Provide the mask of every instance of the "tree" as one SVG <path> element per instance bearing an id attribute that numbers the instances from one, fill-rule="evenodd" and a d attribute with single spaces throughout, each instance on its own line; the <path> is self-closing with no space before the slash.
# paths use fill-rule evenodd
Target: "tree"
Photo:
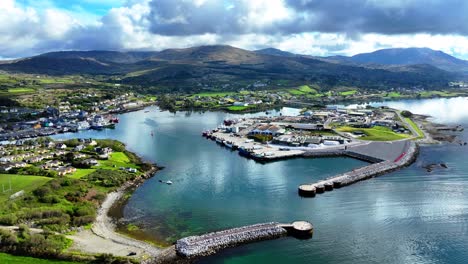
<path id="1" fill-rule="evenodd" d="M 406 118 L 408 118 L 412 117 L 413 114 L 409 111 L 405 110 L 404 109 L 401 113 L 402 116 Z"/>

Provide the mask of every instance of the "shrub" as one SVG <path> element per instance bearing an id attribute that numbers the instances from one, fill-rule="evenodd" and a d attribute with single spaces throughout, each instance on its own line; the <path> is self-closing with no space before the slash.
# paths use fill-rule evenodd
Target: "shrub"
<path id="1" fill-rule="evenodd" d="M 401 115 L 406 118 L 408 118 L 412 117 L 413 113 L 412 115 L 412 112 L 405 110 L 401 112 Z"/>
<path id="2" fill-rule="evenodd" d="M 5 215 L 1 216 L 0 217 L 0 224 L 5 225 L 15 225 L 17 223 L 18 219 L 18 217 L 13 213 Z"/>
<path id="3" fill-rule="evenodd" d="M 50 194 L 51 192 L 50 188 L 43 186 L 44 187 L 40 187 L 34 190 L 33 193 L 36 196 L 40 198 L 42 198 Z"/>
<path id="4" fill-rule="evenodd" d="M 0 245 L 5 246 L 10 246 L 14 245 L 18 243 L 18 239 L 16 235 L 12 232 L 7 230 L 1 229 L 0 230 Z"/>

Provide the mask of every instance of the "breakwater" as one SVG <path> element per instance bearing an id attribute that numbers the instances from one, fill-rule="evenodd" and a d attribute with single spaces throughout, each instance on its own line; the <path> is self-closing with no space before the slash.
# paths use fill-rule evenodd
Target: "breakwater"
<path id="1" fill-rule="evenodd" d="M 313 197 L 317 194 L 321 193 L 345 186 L 380 175 L 396 170 L 409 165 L 416 159 L 419 150 L 417 144 L 411 141 L 406 142 L 404 151 L 393 160 L 386 160 L 366 166 L 332 177 L 310 184 L 304 184 L 299 186 L 298 191 L 299 195 L 306 197 Z"/>
<path id="2" fill-rule="evenodd" d="M 176 242 L 175 249 L 178 256 L 186 258 L 193 258 L 211 255 L 222 249 L 238 246 L 244 244 L 265 240 L 274 239 L 290 235 L 302 238 L 310 238 L 313 231 L 313 227 L 310 223 L 303 221 L 298 221 L 291 224 L 281 224 L 276 222 L 272 222 L 252 225 L 210 233 L 199 236 L 192 236 L 180 239 Z"/>

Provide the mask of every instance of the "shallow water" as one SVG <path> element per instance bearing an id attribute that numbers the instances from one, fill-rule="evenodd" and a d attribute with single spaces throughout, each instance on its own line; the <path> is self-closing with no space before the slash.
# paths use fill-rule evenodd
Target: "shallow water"
<path id="1" fill-rule="evenodd" d="M 148 114 L 142 111 L 121 115 L 121 122 L 114 131 L 88 131 L 76 134 L 65 134 L 58 137 L 112 137 L 127 143 L 129 148 L 149 160 L 167 167 L 136 190 L 123 211 L 126 219 L 140 226 L 146 235 L 160 242 L 169 243 L 180 237 L 237 226 L 267 221 L 291 222 L 298 219 L 311 221 L 316 226 L 313 239 L 305 241 L 287 238 L 248 245 L 224 251 L 215 256 L 200 260 L 202 263 L 468 263 L 468 193 L 468 164 L 466 160 L 468 148 L 455 145 L 446 145 L 423 147 L 418 161 L 409 168 L 321 195 L 311 199 L 299 198 L 296 186 L 365 165 L 362 161 L 346 158 L 299 159 L 260 164 L 244 158 L 201 137 L 202 130 L 215 127 L 231 114 L 217 112 L 172 114 L 152 108 Z M 401 107 L 417 113 L 428 114 L 429 109 L 439 114 L 435 120 L 468 125 L 468 110 L 463 99 L 420 100 L 395 102 Z M 442 162 L 448 164 L 448 169 L 437 169 L 429 174 L 421 167 L 426 164 Z M 158 179 L 174 181 L 173 185 L 159 184 Z M 464 133 L 461 138 L 468 142 L 468 134 Z"/>

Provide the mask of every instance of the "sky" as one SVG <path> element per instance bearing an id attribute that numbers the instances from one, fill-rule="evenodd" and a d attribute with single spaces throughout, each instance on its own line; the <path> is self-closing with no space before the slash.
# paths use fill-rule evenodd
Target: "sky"
<path id="1" fill-rule="evenodd" d="M 223 44 L 251 50 L 272 47 L 291 52 L 316 56 L 351 55 L 387 48 L 403 47 L 428 47 L 464 59 L 468 58 L 468 1 L 464 0 L 0 0 L 0 58 L 5 59 L 31 56 L 50 51 L 65 50 L 161 50 L 169 48 L 182 48 L 194 46 Z"/>

